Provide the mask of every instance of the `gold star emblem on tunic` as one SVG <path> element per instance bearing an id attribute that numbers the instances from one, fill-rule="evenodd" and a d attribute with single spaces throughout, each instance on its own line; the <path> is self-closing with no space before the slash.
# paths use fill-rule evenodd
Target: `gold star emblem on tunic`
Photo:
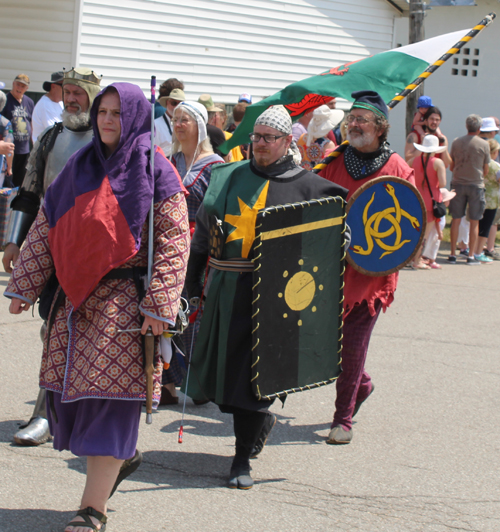
<path id="1" fill-rule="evenodd" d="M 229 234 L 226 240 L 226 243 L 233 241 L 242 239 L 242 258 L 247 258 L 255 238 L 255 225 L 258 212 L 265 207 L 267 192 L 269 186 L 269 182 L 267 182 L 258 197 L 252 208 L 238 197 L 240 215 L 225 214 L 224 221 L 237 228 Z"/>

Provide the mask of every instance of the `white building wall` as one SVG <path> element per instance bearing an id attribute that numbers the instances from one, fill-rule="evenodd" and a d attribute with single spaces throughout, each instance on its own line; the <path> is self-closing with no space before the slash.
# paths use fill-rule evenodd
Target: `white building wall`
<path id="1" fill-rule="evenodd" d="M 187 97 L 197 99 L 201 93 L 210 93 L 216 102 L 235 103 L 240 92 L 250 92 L 256 102 L 292 83 L 332 67 L 392 48 L 394 17 L 400 14 L 384 0 L 359 0 L 355 2 L 331 0 L 254 0 L 243 3 L 233 0 L 194 0 L 184 3 L 172 0 L 83 0 L 78 64 L 92 68 L 104 76 L 103 85 L 122 80 L 137 83 L 147 92 L 151 75 L 156 75 L 159 83 L 170 77 L 176 77 L 185 83 Z"/>
<path id="2" fill-rule="evenodd" d="M 474 113 L 484 116 L 500 116 L 500 100 L 498 96 L 498 89 L 500 82 L 500 19 L 497 18 L 489 27 L 484 30 L 465 47 L 470 49 L 470 55 L 465 55 L 462 51 L 439 68 L 425 83 L 425 94 L 432 97 L 433 104 L 440 108 L 443 114 L 441 129 L 451 143 L 454 138 L 466 134 L 465 120 L 468 115 Z M 435 7 L 428 11 L 425 20 L 425 37 L 429 38 L 441 34 L 474 27 L 488 14 L 493 11 L 498 11 L 499 4 L 498 0 L 476 0 L 477 7 Z M 389 139 L 392 148 L 402 155 L 404 151 L 405 135 L 405 119 L 406 105 L 404 101 L 390 112 L 391 132 Z M 404 18 L 396 22 L 396 43 L 403 45 L 408 43 L 408 18 Z M 452 69 L 460 70 L 458 75 L 452 75 Z M 467 70 L 467 77 L 461 74 L 461 70 Z M 474 59 L 480 63 L 476 66 L 471 64 Z M 464 65 L 464 59 L 468 59 L 470 64 Z M 477 70 L 477 77 L 472 75 L 473 70 Z M 477 49 L 479 55 L 474 55 Z"/>
<path id="3" fill-rule="evenodd" d="M 42 85 L 44 81 L 50 80 L 50 73 L 73 66 L 73 50 L 75 23 L 75 13 L 79 7 L 79 0 L 0 0 L 0 80 L 4 82 L 7 89 L 11 88 L 11 83 L 17 74 L 24 73 L 30 77 L 31 83 L 29 91 L 43 92 Z"/>

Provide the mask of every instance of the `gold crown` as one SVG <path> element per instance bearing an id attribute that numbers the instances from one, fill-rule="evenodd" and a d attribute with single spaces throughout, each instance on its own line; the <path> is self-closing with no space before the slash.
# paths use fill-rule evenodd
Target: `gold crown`
<path id="1" fill-rule="evenodd" d="M 79 80 L 99 86 L 103 76 L 97 76 L 94 71 L 83 67 L 75 68 L 74 67 L 69 71 L 64 73 L 64 80 Z"/>

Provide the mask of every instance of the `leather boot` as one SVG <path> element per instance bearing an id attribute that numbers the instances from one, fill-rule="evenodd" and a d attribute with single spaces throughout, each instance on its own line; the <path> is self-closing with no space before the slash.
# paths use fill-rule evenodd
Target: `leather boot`
<path id="1" fill-rule="evenodd" d="M 268 413 L 265 419 L 263 427 L 255 445 L 252 450 L 250 458 L 256 458 L 262 451 L 266 443 L 271 431 L 276 423 L 277 419 L 276 414 Z"/>
<path id="2" fill-rule="evenodd" d="M 251 468 L 249 462 L 250 456 L 257 440 L 262 430 L 266 417 L 265 413 L 240 409 L 233 413 L 234 431 L 236 439 L 236 451 L 230 471 L 229 484 L 229 488 L 249 489 L 253 486 L 254 482 L 250 475 Z"/>
<path id="3" fill-rule="evenodd" d="M 229 487 L 235 489 L 242 489 L 246 490 L 252 488 L 254 484 L 254 482 L 250 475 L 251 468 L 248 460 L 242 459 L 235 455 L 231 468 L 229 478 Z"/>

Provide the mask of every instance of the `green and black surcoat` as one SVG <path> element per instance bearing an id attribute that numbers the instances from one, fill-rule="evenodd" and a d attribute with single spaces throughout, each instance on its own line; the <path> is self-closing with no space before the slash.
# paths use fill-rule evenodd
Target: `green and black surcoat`
<path id="1" fill-rule="evenodd" d="M 213 168 L 210 184 L 197 217 L 196 228 L 192 242 L 190 263 L 186 285 L 190 296 L 199 295 L 200 283 L 209 253 L 209 220 L 219 219 L 223 235 L 222 261 L 241 259 L 251 265 L 257 213 L 263 208 L 331 196 L 346 196 L 347 190 L 295 165 L 289 156 L 265 168 L 256 166 L 253 160 L 220 165 Z M 251 382 L 252 300 L 252 271 L 227 271 L 211 268 L 207 285 L 205 289 L 206 300 L 200 328 L 192 356 L 192 373 L 187 394 L 194 399 L 210 399 L 219 405 L 224 412 L 236 407 L 251 410 L 261 410 L 269 407 L 270 401 L 259 401 L 252 391 Z"/>

